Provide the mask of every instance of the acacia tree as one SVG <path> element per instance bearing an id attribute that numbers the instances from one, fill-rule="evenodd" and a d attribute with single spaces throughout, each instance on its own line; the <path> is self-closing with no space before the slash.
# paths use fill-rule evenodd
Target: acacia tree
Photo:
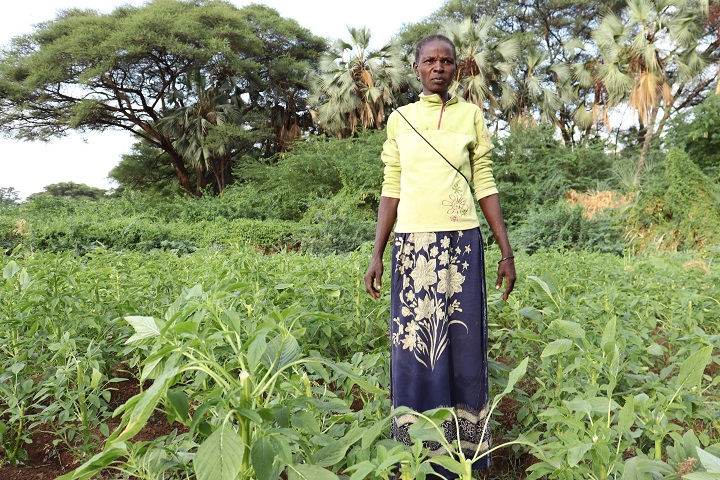
<path id="1" fill-rule="evenodd" d="M 367 28 L 349 28 L 350 43 L 338 39 L 320 61 L 320 72 L 313 77 L 313 93 L 311 100 L 315 105 L 318 124 L 324 129 L 340 137 L 351 135 L 358 126 L 366 128 L 376 127 L 380 129 L 384 121 L 386 108 L 397 105 L 400 93 L 407 88 L 409 71 L 402 58 L 400 48 L 392 42 L 375 51 L 369 50 L 370 32 Z"/>
<path id="2" fill-rule="evenodd" d="M 40 25 L 34 33 L 16 38 L 0 57 L 0 130 L 19 138 L 42 139 L 62 135 L 71 130 L 102 130 L 116 128 L 128 130 L 149 144 L 166 152 L 184 190 L 197 194 L 201 192 L 200 184 L 192 185 L 186 156 L 178 151 L 176 133 L 159 128 L 159 121 L 176 107 L 180 98 L 188 106 L 200 100 L 189 78 L 199 74 L 208 85 L 218 86 L 230 81 L 251 99 L 245 112 L 270 105 L 296 110 L 304 108 L 298 101 L 289 107 L 285 94 L 276 86 L 269 86 L 269 80 L 277 71 L 268 64 L 270 54 L 296 67 L 296 75 L 289 80 L 298 83 L 308 66 L 324 47 L 324 40 L 312 35 L 294 21 L 281 18 L 276 11 L 259 5 L 239 9 L 227 2 L 207 0 L 156 0 L 141 7 L 121 7 L 108 14 L 76 9 L 62 12 L 55 20 Z M 244 128 L 266 130 L 271 137 L 273 132 L 253 117 Z"/>
<path id="3" fill-rule="evenodd" d="M 598 77 L 604 85 L 608 108 L 626 102 L 637 112 L 640 129 L 641 154 L 637 169 L 638 174 L 642 172 L 651 143 L 659 137 L 668 118 L 675 112 L 696 104 L 701 100 L 715 79 L 714 71 L 707 70 L 708 58 L 717 57 L 720 45 L 714 31 L 709 31 L 704 19 L 708 11 L 708 0 L 628 0 L 627 7 L 621 15 L 607 14 L 593 36 L 602 52 L 602 63 L 598 68 Z"/>

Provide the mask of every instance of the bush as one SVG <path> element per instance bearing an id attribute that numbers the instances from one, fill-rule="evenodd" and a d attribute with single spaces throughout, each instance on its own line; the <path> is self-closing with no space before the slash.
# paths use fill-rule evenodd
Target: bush
<path id="1" fill-rule="evenodd" d="M 360 193 L 343 190 L 341 193 L 329 199 L 318 199 L 312 204 L 303 217 L 304 226 L 302 231 L 301 242 L 303 250 L 318 254 L 337 253 L 355 251 L 363 242 L 373 241 L 376 223 L 376 214 L 365 208 L 364 200 Z"/>
<path id="2" fill-rule="evenodd" d="M 652 244 L 675 250 L 680 249 L 699 248 L 711 243 L 717 243 L 720 237 L 716 226 L 720 224 L 720 186 L 703 173 L 698 166 L 691 161 L 688 154 L 676 147 L 667 152 L 664 175 L 658 177 L 641 191 L 637 202 L 631 214 L 630 227 L 634 240 L 641 250 Z"/>
<path id="3" fill-rule="evenodd" d="M 570 206 L 564 201 L 560 201 L 550 206 L 534 207 L 527 215 L 523 222 L 510 232 L 517 249 L 522 250 L 530 254 L 542 249 L 561 250 L 576 249 L 621 255 L 624 249 L 623 230 L 619 217 L 613 213 L 598 214 L 591 218 L 583 217 L 583 209 L 579 206 Z"/>

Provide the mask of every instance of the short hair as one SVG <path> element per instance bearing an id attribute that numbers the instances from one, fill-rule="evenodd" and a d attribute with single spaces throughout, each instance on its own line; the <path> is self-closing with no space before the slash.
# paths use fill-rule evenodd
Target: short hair
<path id="1" fill-rule="evenodd" d="M 419 63 L 420 54 L 421 50 L 429 42 L 438 40 L 445 42 L 451 46 L 455 60 L 457 57 L 455 44 L 447 37 L 443 35 L 439 34 L 433 34 L 424 37 L 418 42 L 415 51 L 415 63 Z"/>

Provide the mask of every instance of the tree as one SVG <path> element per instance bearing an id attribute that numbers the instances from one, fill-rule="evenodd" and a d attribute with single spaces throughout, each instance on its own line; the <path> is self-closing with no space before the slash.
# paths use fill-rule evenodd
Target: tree
<path id="1" fill-rule="evenodd" d="M 670 122 L 665 141 L 666 147 L 680 147 L 689 155 L 690 159 L 702 169 L 704 173 L 717 181 L 720 180 L 720 95 L 712 94 L 690 111 L 676 117 Z"/>
<path id="2" fill-rule="evenodd" d="M 409 70 L 402 60 L 401 52 L 397 44 L 391 42 L 377 51 L 368 50 L 371 35 L 367 28 L 349 28 L 350 44 L 338 39 L 320 60 L 320 73 L 314 76 L 312 101 L 315 105 L 319 126 L 341 138 L 353 134 L 357 127 L 381 129 L 385 116 L 385 109 L 396 105 L 401 101 L 399 94 L 408 87 Z"/>
<path id="3" fill-rule="evenodd" d="M 518 56 L 518 43 L 512 38 L 493 42 L 489 35 L 490 30 L 495 22 L 495 18 L 483 16 L 474 24 L 469 17 L 458 23 L 445 23 L 444 28 L 448 36 L 456 46 L 458 63 L 456 89 L 467 101 L 483 107 L 486 102 L 489 106 L 488 111 L 493 115 L 509 110 L 515 103 L 516 97 L 509 81 L 513 68 L 512 62 Z"/>
<path id="4" fill-rule="evenodd" d="M 675 112 L 698 103 L 716 77 L 707 70 L 708 58 L 717 55 L 720 44 L 717 39 L 707 43 L 708 30 L 703 21 L 708 10 L 708 0 L 628 0 L 627 7 L 621 15 L 610 13 L 604 17 L 594 36 L 602 54 L 602 64 L 598 66 L 597 73 L 604 87 L 607 108 L 626 102 L 637 112 L 641 138 L 642 149 L 637 168 L 638 175 L 643 169 L 651 143 L 659 137 L 668 118 Z"/>
<path id="5" fill-rule="evenodd" d="M 176 149 L 177 138 L 158 127 L 158 122 L 175 108 L 198 103 L 198 92 L 193 90 L 191 76 L 200 75 L 207 85 L 217 88 L 229 81 L 250 99 L 245 112 L 258 109 L 298 112 L 302 109 L 301 79 L 326 43 L 293 21 L 281 18 L 276 11 L 259 5 L 238 9 L 228 2 L 208 0 L 156 0 L 141 7 L 121 6 L 108 15 L 89 10 L 65 10 L 53 21 L 40 25 L 34 33 L 14 39 L 9 49 L 0 56 L 0 130 L 20 138 L 41 139 L 62 135 L 72 129 L 85 130 L 125 129 L 167 153 L 180 184 L 189 192 L 198 194 L 203 190 L 197 183 L 193 188 L 187 158 Z M 259 122 L 255 117 L 244 128 L 269 132 L 263 142 L 283 144 L 272 140 L 267 118 Z M 298 116 L 288 115 L 285 123 L 291 130 L 298 121 Z M 285 75 L 290 69 L 294 74 L 280 81 L 275 75 Z M 281 89 L 286 80 L 289 84 L 287 91 Z"/>
<path id="6" fill-rule="evenodd" d="M 177 181 L 176 173 L 168 154 L 163 150 L 150 144 L 143 140 L 139 140 L 133 144 L 130 153 L 123 154 L 119 163 L 108 173 L 108 178 L 118 183 L 117 193 L 122 193 L 126 190 L 151 192 L 158 193 L 162 196 L 169 196 L 176 193 L 180 188 Z M 191 172 L 191 181 L 195 181 Z"/>
<path id="7" fill-rule="evenodd" d="M 591 43 L 591 32 L 599 24 L 600 12 L 617 11 L 624 4 L 624 0 L 521 0 L 510 2 L 495 0 L 447 0 L 439 9 L 420 23 L 406 25 L 399 35 L 403 43 L 414 44 L 424 35 L 441 31 L 448 22 L 463 25 L 469 21 L 474 28 L 481 29 L 490 14 L 496 20 L 484 33 L 485 39 L 477 51 L 488 55 L 488 67 L 503 66 L 502 82 L 483 78 L 500 99 L 502 110 L 493 112 L 496 108 L 489 96 L 486 106 L 490 119 L 494 114 L 507 125 L 521 118 L 554 124 L 560 131 L 567 145 L 591 136 L 591 128 L 600 111 L 597 107 L 598 84 L 592 75 L 597 59 L 596 50 Z M 518 54 L 511 60 L 493 54 L 491 49 L 501 45 L 509 46 L 513 41 Z M 481 80 L 481 76 L 474 78 L 474 82 Z M 464 41 L 456 41 L 459 47 Z"/>
<path id="8" fill-rule="evenodd" d="M 238 88 L 229 82 L 219 87 L 206 88 L 204 80 L 198 72 L 194 79 L 194 103 L 186 106 L 178 99 L 178 107 L 170 111 L 158 121 L 158 129 L 167 136 L 175 139 L 173 145 L 176 150 L 195 173 L 196 183 L 199 189 L 203 190 L 210 184 L 218 194 L 222 192 L 231 180 L 231 171 L 233 160 L 240 152 L 252 150 L 254 144 L 265 139 L 266 134 L 258 129 L 247 129 L 246 126 L 254 114 L 246 109 Z"/>
<path id="9" fill-rule="evenodd" d="M 0 187 L 0 206 L 14 205 L 17 204 L 20 198 L 19 193 L 12 187 Z"/>
<path id="10" fill-rule="evenodd" d="M 45 186 L 42 192 L 30 195 L 29 199 L 39 196 L 48 196 L 64 198 L 85 198 L 95 200 L 102 198 L 106 195 L 106 190 L 94 187 L 92 187 L 82 183 L 79 184 L 74 182 L 60 182 Z"/>

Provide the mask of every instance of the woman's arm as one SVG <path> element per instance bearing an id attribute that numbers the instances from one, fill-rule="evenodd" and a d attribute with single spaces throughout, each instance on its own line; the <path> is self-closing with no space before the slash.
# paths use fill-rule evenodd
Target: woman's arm
<path id="1" fill-rule="evenodd" d="M 383 256 L 388 240 L 396 219 L 399 198 L 381 196 L 378 211 L 378 219 L 373 252 L 370 264 L 364 278 L 366 290 L 372 297 L 376 299 L 380 297 L 380 290 L 382 285 L 383 263 Z"/>
<path id="2" fill-rule="evenodd" d="M 516 277 L 514 262 L 514 258 L 506 258 L 514 255 L 507 234 L 506 228 L 503 217 L 498 194 L 493 194 L 482 198 L 479 201 L 480 206 L 495 239 L 500 247 L 502 259 L 507 259 L 500 262 L 498 266 L 498 277 L 495 287 L 498 291 L 502 286 L 503 279 L 505 279 L 505 290 L 502 296 L 503 300 L 507 301 L 508 297 L 513 290 Z"/>

